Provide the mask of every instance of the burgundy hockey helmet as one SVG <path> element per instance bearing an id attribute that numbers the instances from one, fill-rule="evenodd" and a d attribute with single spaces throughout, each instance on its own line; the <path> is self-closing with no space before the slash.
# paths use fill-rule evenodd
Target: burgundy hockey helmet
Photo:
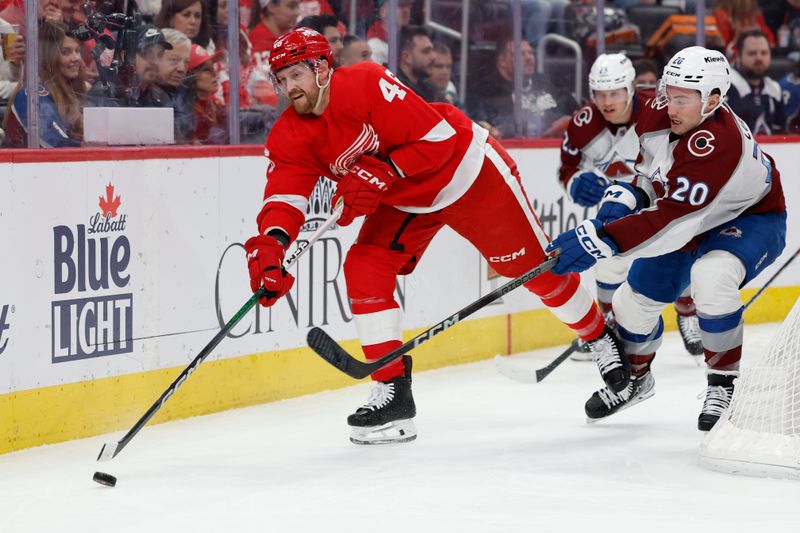
<path id="1" fill-rule="evenodd" d="M 280 36 L 274 43 L 269 60 L 271 70 L 273 74 L 281 69 L 303 61 L 313 61 L 319 59 L 326 59 L 331 68 L 333 64 L 333 55 L 328 41 L 320 33 L 309 28 L 303 27 L 288 32 Z"/>

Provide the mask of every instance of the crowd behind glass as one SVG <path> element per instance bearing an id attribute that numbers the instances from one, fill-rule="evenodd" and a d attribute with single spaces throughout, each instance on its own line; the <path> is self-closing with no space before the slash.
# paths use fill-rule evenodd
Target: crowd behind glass
<path id="1" fill-rule="evenodd" d="M 333 48 L 335 68 L 369 60 L 392 67 L 399 79 L 429 101 L 448 101 L 460 107 L 498 139 L 560 137 L 573 113 L 589 99 L 584 75 L 598 53 L 624 50 L 635 63 L 638 86 L 654 88 L 664 62 L 676 51 L 697 41 L 725 52 L 735 69 L 729 103 L 757 134 L 800 133 L 800 76 L 800 0 L 718 0 L 707 5 L 701 0 L 485 0 L 240 0 L 232 6 L 225 0 L 0 0 L 0 141 L 4 148 L 27 147 L 37 130 L 41 147 L 76 147 L 90 145 L 84 137 L 84 107 L 172 108 L 175 140 L 179 144 L 260 144 L 288 102 L 271 81 L 267 59 L 275 38 L 290 29 L 303 25 L 321 32 Z M 28 29 L 33 27 L 38 47 L 33 52 Z M 39 116 L 29 125 L 29 108 Z M 34 95 L 27 94 L 35 84 L 24 81 L 36 77 Z M 28 57 L 39 66 L 25 68 Z M 36 19 L 25 10 L 37 7 Z"/>

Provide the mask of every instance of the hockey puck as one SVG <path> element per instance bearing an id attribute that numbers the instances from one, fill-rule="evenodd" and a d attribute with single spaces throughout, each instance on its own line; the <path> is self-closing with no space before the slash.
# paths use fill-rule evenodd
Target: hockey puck
<path id="1" fill-rule="evenodd" d="M 115 487 L 117 480 L 117 478 L 109 474 L 98 471 L 94 473 L 93 478 L 94 481 L 102 485 L 110 487 Z"/>

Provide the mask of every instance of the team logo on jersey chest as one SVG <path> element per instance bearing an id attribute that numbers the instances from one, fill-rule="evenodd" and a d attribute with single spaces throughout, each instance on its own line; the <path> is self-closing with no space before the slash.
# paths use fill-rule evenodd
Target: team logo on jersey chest
<path id="1" fill-rule="evenodd" d="M 580 127 L 587 124 L 591 122 L 593 116 L 593 112 L 591 107 L 588 106 L 583 108 L 574 116 L 573 120 L 576 126 Z"/>
<path id="2" fill-rule="evenodd" d="M 715 136 L 708 130 L 700 130 L 691 135 L 687 143 L 690 153 L 697 157 L 705 157 L 714 151 L 715 147 L 711 142 L 715 140 Z"/>
<path id="3" fill-rule="evenodd" d="M 338 177 L 346 174 L 351 171 L 354 164 L 362 154 L 373 154 L 378 151 L 380 144 L 379 138 L 373 127 L 368 124 L 363 124 L 361 132 L 352 144 L 348 147 L 335 159 L 334 163 L 329 165 L 333 174 Z"/>

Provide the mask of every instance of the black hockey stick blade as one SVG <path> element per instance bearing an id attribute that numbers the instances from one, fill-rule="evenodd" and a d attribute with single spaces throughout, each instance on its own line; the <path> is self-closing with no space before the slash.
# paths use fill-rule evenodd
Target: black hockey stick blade
<path id="1" fill-rule="evenodd" d="M 535 384 L 540 382 L 545 379 L 548 375 L 565 361 L 571 354 L 577 350 L 579 342 L 576 338 L 566 349 L 547 365 L 541 368 L 534 370 L 523 368 L 514 364 L 508 357 L 497 355 L 495 358 L 495 364 L 498 371 L 503 375 L 516 381 Z"/>
<path id="2" fill-rule="evenodd" d="M 308 345 L 323 359 L 333 366 L 349 376 L 357 379 L 361 379 L 386 366 L 419 345 L 455 325 L 462 320 L 511 291 L 552 268 L 558 261 L 558 257 L 551 257 L 536 267 L 522 275 L 495 289 L 427 330 L 399 347 L 378 359 L 370 362 L 364 362 L 357 359 L 347 352 L 326 333 L 320 328 L 315 327 L 310 330 L 307 336 Z"/>

